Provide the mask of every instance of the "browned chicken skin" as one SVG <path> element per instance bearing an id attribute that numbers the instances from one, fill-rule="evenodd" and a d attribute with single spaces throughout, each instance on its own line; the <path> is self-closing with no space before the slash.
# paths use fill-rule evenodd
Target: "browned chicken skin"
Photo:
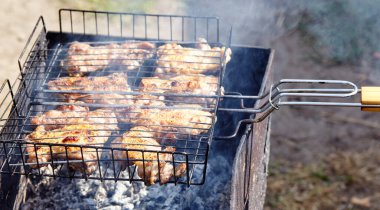
<path id="1" fill-rule="evenodd" d="M 120 108 L 114 109 L 119 121 L 122 122 L 129 123 L 131 122 L 130 118 L 136 118 L 140 109 L 144 107 L 148 108 L 165 107 L 166 105 L 164 101 L 164 97 L 160 96 L 156 96 L 147 94 L 143 94 L 139 95 L 133 96 L 133 105 L 125 108 Z"/>
<path id="2" fill-rule="evenodd" d="M 67 105 L 63 106 L 59 106 L 56 110 L 50 110 L 42 114 L 35 116 L 31 118 L 31 124 L 36 125 L 44 125 L 45 130 L 49 130 L 59 128 L 64 126 L 68 124 L 72 124 L 77 123 L 79 118 L 80 119 L 84 118 L 88 113 L 89 112 L 89 108 L 87 107 L 75 105 Z"/>
<path id="3" fill-rule="evenodd" d="M 167 79 L 161 79 L 157 77 L 153 77 L 143 78 L 141 81 L 140 90 L 143 92 L 147 92 L 170 93 L 181 93 L 209 95 L 215 95 L 216 89 L 217 91 L 218 78 L 214 76 L 196 75 L 181 75 L 177 76 Z"/>
<path id="4" fill-rule="evenodd" d="M 141 66 L 145 59 L 150 59 L 153 55 L 152 51 L 155 49 L 155 44 L 148 42 L 126 42 L 122 44 L 113 44 L 98 46 L 92 46 L 86 43 L 74 42 L 69 46 L 67 59 L 60 64 L 68 71 L 71 76 L 83 76 L 84 73 L 91 72 L 103 69 L 110 65 L 122 65 L 127 70 L 137 69 Z"/>
<path id="5" fill-rule="evenodd" d="M 160 107 L 164 106 L 163 97 L 146 94 L 136 95 L 132 95 L 127 93 L 123 94 L 111 93 L 103 93 L 109 91 L 128 92 L 132 92 L 127 82 L 127 75 L 115 73 L 109 76 L 89 77 L 63 77 L 48 82 L 48 87 L 50 90 L 69 91 L 73 90 L 86 91 L 99 91 L 92 94 L 88 93 L 59 93 L 60 96 L 65 98 L 69 102 L 83 102 L 91 104 L 96 104 L 125 105 L 125 108 L 109 108 L 117 114 L 118 119 L 124 122 L 129 120 L 125 120 L 130 112 L 137 107 L 145 106 Z M 78 115 L 76 112 L 74 115 Z"/>
<path id="6" fill-rule="evenodd" d="M 53 116 L 58 116 L 60 117 L 55 119 L 51 118 L 51 110 L 45 113 L 34 120 L 34 123 L 44 124 L 48 122 L 53 124 L 56 123 L 61 123 L 62 118 L 67 118 L 69 124 L 46 127 L 43 125 L 39 125 L 33 132 L 26 136 L 27 141 L 38 143 L 50 143 L 82 145 L 89 145 L 102 146 L 108 139 L 112 132 L 118 129 L 116 115 L 108 110 L 99 109 L 94 111 L 86 112 L 81 116 L 77 118 L 71 118 L 73 114 L 69 112 L 63 112 Z M 75 160 L 80 160 L 76 163 L 70 163 L 69 167 L 73 169 L 91 174 L 97 168 L 97 155 L 95 149 L 87 148 L 83 148 L 83 160 L 82 157 L 81 148 L 78 146 L 67 146 L 67 154 L 64 146 L 52 146 L 51 151 L 49 146 L 40 145 L 35 148 L 33 145 L 28 145 L 27 149 L 28 157 L 27 163 L 40 163 L 40 167 L 48 164 L 52 159 Z M 39 166 L 33 165 L 34 169 Z M 65 115 L 66 113 L 70 113 L 71 114 Z M 88 161 L 86 162 L 80 162 L 81 161 Z"/>
<path id="7" fill-rule="evenodd" d="M 97 109 L 93 111 L 89 111 L 89 108 L 77 105 L 64 105 L 58 107 L 57 110 L 50 110 L 44 113 L 31 118 L 31 123 L 35 125 L 43 125 L 45 130 L 49 130 L 64 127 L 68 125 L 73 125 L 85 122 L 85 123 L 102 124 L 105 128 L 113 130 L 117 129 L 117 121 L 114 120 L 115 114 L 111 110 L 107 109 Z"/>
<path id="8" fill-rule="evenodd" d="M 172 147 L 168 147 L 162 150 L 162 146 L 154 139 L 154 134 L 152 130 L 143 126 L 132 127 L 131 130 L 123 134 L 122 137 L 117 138 L 113 143 L 113 147 L 120 148 L 124 148 L 132 150 L 140 150 L 138 151 L 127 151 L 114 150 L 114 159 L 119 160 L 124 159 L 121 163 L 124 169 L 130 165 L 135 164 L 138 168 L 138 173 L 139 177 L 143 178 L 146 184 L 151 185 L 159 181 L 161 185 L 169 182 L 172 177 L 182 177 L 186 171 L 186 164 L 179 164 L 175 167 L 173 167 L 172 162 L 173 161 L 171 153 L 176 150 Z M 144 151 L 144 153 L 140 151 Z"/>
<path id="9" fill-rule="evenodd" d="M 201 37 L 198 41 L 197 48 L 186 48 L 176 43 L 170 43 L 159 47 L 157 51 L 158 60 L 157 61 L 156 75 L 159 77 L 168 77 L 167 73 L 186 74 L 199 74 L 207 72 L 213 72 L 217 71 L 221 69 L 222 65 L 227 64 L 231 57 L 231 50 L 224 47 L 221 48 L 217 47 L 212 48 L 208 45 L 206 40 Z M 222 64 L 223 59 L 224 61 L 226 61 Z M 224 56 L 227 56 L 224 60 Z"/>
<path id="10" fill-rule="evenodd" d="M 157 102 L 163 99 L 155 96 L 146 94 L 132 95 L 127 93 L 123 94 L 104 94 L 104 92 L 112 91 L 123 92 L 130 92 L 132 91 L 127 81 L 127 75 L 119 73 L 115 73 L 108 76 L 86 77 L 64 77 L 53 80 L 48 82 L 48 88 L 51 90 L 68 91 L 72 90 L 87 91 L 98 91 L 98 93 L 91 94 L 81 93 L 58 93 L 63 96 L 69 101 L 82 101 L 88 103 L 113 104 L 138 105 L 148 105 L 152 103 L 156 104 L 163 105 L 163 103 Z"/>
<path id="11" fill-rule="evenodd" d="M 198 74 L 200 75 L 181 75 L 169 78 L 168 79 L 155 77 L 143 78 L 140 85 L 140 91 L 145 92 L 150 92 L 172 94 L 185 94 L 200 95 L 204 95 L 203 97 L 185 96 L 165 96 L 165 99 L 172 100 L 173 104 L 181 102 L 190 103 L 205 103 L 212 104 L 216 102 L 216 98 L 206 97 L 209 96 L 213 96 L 217 95 L 218 82 L 218 78 L 214 76 L 209 76 Z M 223 93 L 223 86 L 222 88 L 222 95 Z"/>
<path id="12" fill-rule="evenodd" d="M 89 94 L 91 93 L 59 93 L 59 95 L 64 97 L 69 101 L 82 101 L 88 103 L 113 104 L 130 104 L 133 102 L 130 100 L 133 96 L 125 94 L 103 93 L 101 92 L 109 91 L 130 92 L 131 90 L 127 80 L 127 75 L 120 73 L 115 73 L 108 76 L 88 77 L 62 77 L 48 82 L 48 87 L 50 90 L 67 91 L 97 91 L 97 93 Z"/>
<path id="13" fill-rule="evenodd" d="M 143 125 L 155 131 L 157 137 L 170 133 L 176 132 L 180 134 L 198 135 L 204 133 L 208 132 L 210 128 L 212 123 L 213 115 L 209 112 L 200 110 L 202 106 L 192 105 L 194 106 L 186 105 L 175 105 L 177 106 L 169 107 L 171 109 L 140 109 L 136 108 L 133 112 L 133 117 L 128 118 L 129 122 L 133 124 L 139 125 Z"/>

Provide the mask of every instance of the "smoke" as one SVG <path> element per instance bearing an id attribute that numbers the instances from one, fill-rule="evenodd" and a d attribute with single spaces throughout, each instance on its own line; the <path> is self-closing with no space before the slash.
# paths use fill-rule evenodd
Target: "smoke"
<path id="1" fill-rule="evenodd" d="M 373 62 L 372 54 L 380 51 L 380 46 L 378 39 L 380 32 L 380 27 L 379 14 L 380 4 L 376 1 L 366 0 L 362 1 L 348 0 L 331 0 L 309 1 L 302 0 L 288 1 L 269 0 L 263 1 L 237 0 L 235 1 L 195 0 L 197 1 L 187 1 L 188 10 L 191 15 L 199 15 L 218 16 L 221 20 L 221 35 L 222 41 L 226 40 L 226 36 L 229 25 L 233 25 L 232 43 L 254 46 L 271 47 L 271 42 L 275 40 L 282 35 L 291 30 L 296 29 L 303 32 L 305 43 L 311 45 L 316 52 L 316 55 L 321 61 L 326 60 L 341 63 L 357 63 L 363 60 Z"/>
<path id="2" fill-rule="evenodd" d="M 191 15 L 206 16 L 216 16 L 220 17 L 221 23 L 221 41 L 226 40 L 228 33 L 229 27 L 233 26 L 232 39 L 232 43 L 241 45 L 260 46 L 269 47 L 271 41 L 285 32 L 283 25 L 285 17 L 285 13 L 292 13 L 286 2 L 282 1 L 275 1 L 271 0 L 265 1 L 238 0 L 234 1 L 207 1 L 198 0 L 194 1 L 188 1 L 188 10 Z"/>
<path id="3" fill-rule="evenodd" d="M 378 39 L 380 32 L 379 10 L 380 8 L 379 2 L 366 0 L 362 1 L 349 0 L 347 1 L 340 0 L 330 1 L 317 1 L 303 4 L 303 9 L 304 13 L 300 21 L 299 28 L 307 37 L 311 37 L 311 43 L 316 50 L 317 54 L 321 60 L 325 60 L 332 61 L 336 63 L 358 63 L 363 59 L 366 61 L 370 61 L 372 53 L 380 51 L 380 46 Z"/>

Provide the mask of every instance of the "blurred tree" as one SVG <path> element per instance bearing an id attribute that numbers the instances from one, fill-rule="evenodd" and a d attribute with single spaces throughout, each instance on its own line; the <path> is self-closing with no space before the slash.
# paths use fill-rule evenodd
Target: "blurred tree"
<path id="1" fill-rule="evenodd" d="M 309 1 L 304 4 L 304 10 L 302 13 L 302 18 L 299 23 L 298 27 L 310 40 L 318 56 L 322 59 L 327 59 L 336 63 L 358 63 L 362 58 L 380 50 L 380 43 L 378 40 L 380 33 L 380 4 L 376 1 L 364 0 L 360 1 L 350 0 L 325 0 L 321 1 Z"/>

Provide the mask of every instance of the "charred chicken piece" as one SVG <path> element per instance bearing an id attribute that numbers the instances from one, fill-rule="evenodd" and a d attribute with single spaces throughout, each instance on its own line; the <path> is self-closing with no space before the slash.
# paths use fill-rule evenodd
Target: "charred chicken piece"
<path id="1" fill-rule="evenodd" d="M 80 145 L 86 145 L 101 146 L 105 143 L 112 132 L 118 129 L 117 122 L 115 114 L 108 111 L 99 109 L 91 112 L 87 112 L 85 117 L 76 118 L 70 122 L 77 124 L 60 126 L 59 128 L 51 129 L 52 127 L 48 129 L 43 125 L 38 126 L 33 132 L 26 136 L 26 141 L 37 143 L 48 143 L 67 144 L 68 146 L 53 146 L 51 147 L 42 145 L 34 146 L 29 144 L 26 150 L 28 155 L 27 163 L 36 163 L 38 162 L 40 167 L 47 165 L 52 159 L 71 160 L 78 160 L 78 162 L 73 163 L 69 163 L 69 167 L 74 170 L 80 171 L 89 174 L 93 173 L 97 166 L 97 153 L 95 149 L 89 148 L 80 148 Z M 47 119 L 48 113 L 43 118 L 39 119 L 43 122 Z M 37 168 L 38 164 L 31 167 Z M 51 122 L 61 122 L 59 121 L 48 121 Z"/>
<path id="2" fill-rule="evenodd" d="M 170 43 L 159 47 L 157 51 L 157 56 L 158 56 L 156 72 L 155 72 L 158 77 L 167 77 L 169 73 L 182 74 L 199 74 L 207 72 L 214 72 L 219 70 L 223 67 L 221 66 L 226 64 L 230 61 L 231 57 L 231 49 L 223 47 L 214 47 L 212 48 L 208 45 L 206 40 L 201 37 L 198 41 L 197 48 L 189 48 L 183 47 L 176 43 Z M 226 57 L 224 60 L 224 55 Z M 223 59 L 224 63 L 222 64 Z"/>
<path id="3" fill-rule="evenodd" d="M 159 181 L 161 185 L 169 182 L 172 177 L 182 177 L 186 171 L 186 165 L 182 163 L 174 167 L 172 164 L 173 160 L 172 152 L 176 149 L 172 147 L 167 147 L 163 150 L 161 145 L 154 139 L 154 135 L 151 129 L 143 126 L 132 127 L 131 130 L 123 134 L 122 137 L 117 138 L 113 143 L 113 147 L 130 149 L 128 151 L 114 150 L 114 156 L 115 160 L 123 160 L 121 163 L 123 169 L 133 164 L 138 167 L 138 173 L 139 177 L 143 178 L 147 185 L 151 185 L 156 183 Z"/>
<path id="4" fill-rule="evenodd" d="M 155 48 L 155 44 L 148 42 L 126 42 L 122 44 L 113 44 L 98 46 L 92 46 L 86 43 L 74 42 L 69 46 L 67 59 L 61 63 L 61 66 L 67 70 L 71 76 L 83 76 L 85 73 L 90 72 L 101 70 L 111 65 L 121 65 L 127 70 L 131 70 L 139 68 L 145 60 L 151 58 L 153 55 L 153 51 Z"/>

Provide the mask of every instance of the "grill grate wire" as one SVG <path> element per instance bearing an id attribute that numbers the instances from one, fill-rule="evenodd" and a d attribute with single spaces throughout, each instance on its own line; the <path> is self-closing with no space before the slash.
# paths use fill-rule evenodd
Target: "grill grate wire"
<path id="1" fill-rule="evenodd" d="M 40 17 L 19 59 L 20 75 L 15 84 L 11 85 L 9 81 L 4 82 L 1 91 L 3 95 L 1 125 L 1 147 L 0 151 L 1 173 L 57 177 L 123 181 L 145 181 L 137 175 L 138 168 L 132 163 L 142 162 L 143 173 L 155 161 L 160 168 L 160 163 L 173 164 L 173 174 L 178 164 L 186 164 L 186 170 L 183 176 L 170 179 L 169 183 L 192 185 L 204 184 L 208 153 L 216 120 L 215 118 L 219 100 L 223 91 L 221 85 L 222 73 L 225 69 L 225 54 L 207 55 L 208 50 L 205 55 L 194 55 L 197 60 L 211 60 L 211 62 L 184 61 L 182 65 L 201 66 L 206 64 L 217 66 L 208 76 L 217 78 L 214 83 L 205 83 L 215 87 L 210 94 L 201 94 L 188 92 L 170 93 L 168 88 L 160 88 L 142 93 L 140 89 L 141 80 L 158 76 L 157 80 L 168 82 L 173 76 L 197 76 L 191 73 L 184 74 L 172 73 L 153 73 L 157 67 L 167 68 L 156 63 L 170 61 L 159 59 L 157 47 L 174 42 L 186 47 L 188 51 L 198 51 L 194 48 L 199 42 L 195 39 L 202 36 L 209 40 L 208 44 L 214 47 L 223 47 L 219 40 L 219 19 L 211 17 L 201 17 L 135 14 L 61 9 L 59 13 L 60 21 L 60 42 L 55 43 L 47 38 L 47 32 L 44 20 Z M 154 128 L 160 126 L 155 124 L 137 123 L 132 125 L 128 122 L 108 123 L 91 123 L 91 126 L 108 126 L 117 125 L 119 129 L 111 130 L 100 127 L 88 131 L 111 132 L 105 144 L 98 143 L 90 144 L 71 144 L 49 143 L 50 138 L 40 138 L 41 142 L 25 141 L 26 136 L 33 132 L 36 127 L 30 120 L 63 105 L 78 105 L 89 108 L 90 112 L 100 108 L 111 110 L 116 113 L 123 113 L 127 109 L 137 108 L 121 101 L 139 96 L 142 98 L 136 100 L 147 105 L 139 105 L 138 109 L 154 109 L 162 111 L 185 110 L 193 109 L 210 113 L 211 122 L 189 122 L 187 126 L 161 126 L 161 131 L 150 131 L 166 137 L 157 137 L 161 145 L 144 145 L 150 147 L 158 147 L 157 150 L 127 148 L 125 143 L 114 143 L 114 139 L 120 137 L 132 127 L 138 125 Z M 70 86 L 78 90 L 52 90 L 48 85 L 50 81 L 72 76 L 67 72 L 68 66 L 69 47 L 74 42 L 66 40 L 62 37 L 79 33 L 75 31 L 75 17 L 82 14 L 83 25 L 81 34 L 88 36 L 90 29 L 89 16 L 93 15 L 95 32 L 91 36 L 96 37 L 107 36 L 109 41 L 95 41 L 81 42 L 97 49 L 101 53 L 85 54 L 69 54 L 73 56 L 83 56 L 77 62 L 101 63 L 108 60 L 101 57 L 111 54 L 116 57 L 110 65 L 99 65 L 99 70 L 84 74 L 85 78 L 106 77 L 114 73 L 127 72 L 128 83 L 131 89 L 127 91 L 123 90 L 85 90 L 81 87 Z M 138 43 L 142 40 L 147 40 L 157 46 L 151 52 L 152 56 L 135 65 L 129 63 L 142 60 L 123 56 L 122 50 L 115 50 L 111 53 L 103 52 L 110 45 L 117 45 Z M 66 99 L 65 95 L 76 94 L 82 96 L 90 96 L 92 100 L 80 104 Z M 82 164 L 83 168 L 88 164 L 96 164 L 96 170 L 89 175 L 86 170 L 78 171 L 72 170 L 72 166 Z M 114 35 L 110 29 L 115 16 L 120 17 L 120 34 Z M 106 34 L 100 32 L 100 19 L 104 14 L 108 21 Z M 142 38 L 137 31 L 142 26 L 137 24 L 142 18 L 144 21 Z M 139 153 L 141 158 L 133 159 L 127 156 L 133 152 Z M 145 158 L 148 153 L 155 153 L 157 158 L 153 159 Z M 58 126 L 61 124 L 41 123 L 38 126 Z M 150 29 L 156 30 L 156 37 L 149 37 Z M 115 158 L 117 152 L 126 154 L 125 158 Z M 132 36 L 128 35 L 125 24 L 132 28 Z M 157 101 L 165 104 L 165 106 L 149 105 Z M 87 68 L 95 65 L 76 65 L 77 68 Z M 68 157 L 75 152 L 79 153 L 80 158 Z M 66 117 L 66 121 L 80 119 L 80 117 Z M 96 158 L 86 159 L 87 154 L 95 154 Z M 160 160 L 161 155 L 169 155 L 168 160 Z M 44 156 L 51 157 L 48 161 L 40 162 Z M 136 56 L 146 56 L 146 52 L 135 54 Z M 45 153 L 37 153 L 37 149 L 45 149 Z M 123 170 L 121 162 L 130 166 Z M 182 133 L 177 130 L 190 130 L 190 133 Z M 201 22 L 205 23 L 207 27 L 200 29 Z M 162 150 L 171 146 L 175 151 Z M 159 183 L 162 175 L 159 168 L 158 173 Z M 68 126 L 72 123 L 65 122 L 60 126 Z M 133 21 L 126 24 L 126 20 L 131 17 Z M 190 32 L 188 24 L 195 26 Z M 145 120 L 140 117 L 132 118 L 134 120 Z M 154 98 L 144 98 L 144 95 L 154 96 Z M 108 105 L 103 101 L 115 101 Z M 196 128 L 197 124 L 208 128 Z M 170 25 L 162 24 L 169 19 Z M 30 161 L 32 155 L 39 157 Z M 164 31 L 171 35 L 169 40 Z M 60 132 L 52 129 L 49 133 Z M 175 39 L 179 29 L 179 39 Z M 173 56 L 167 53 L 160 56 Z M 31 148 L 36 154 L 28 152 Z M 119 98 L 114 98 L 113 94 L 117 94 Z M 152 25 L 152 18 L 157 20 Z M 67 24 L 70 31 L 65 31 Z M 94 138 L 103 137 L 88 135 Z M 60 153 L 54 150 L 59 147 Z M 133 48 L 137 51 L 145 49 Z M 52 117 L 50 120 L 60 120 Z M 69 18 L 64 18 L 69 13 Z M 92 102 L 100 100 L 104 102 Z M 43 171 L 42 166 L 47 167 Z"/>

